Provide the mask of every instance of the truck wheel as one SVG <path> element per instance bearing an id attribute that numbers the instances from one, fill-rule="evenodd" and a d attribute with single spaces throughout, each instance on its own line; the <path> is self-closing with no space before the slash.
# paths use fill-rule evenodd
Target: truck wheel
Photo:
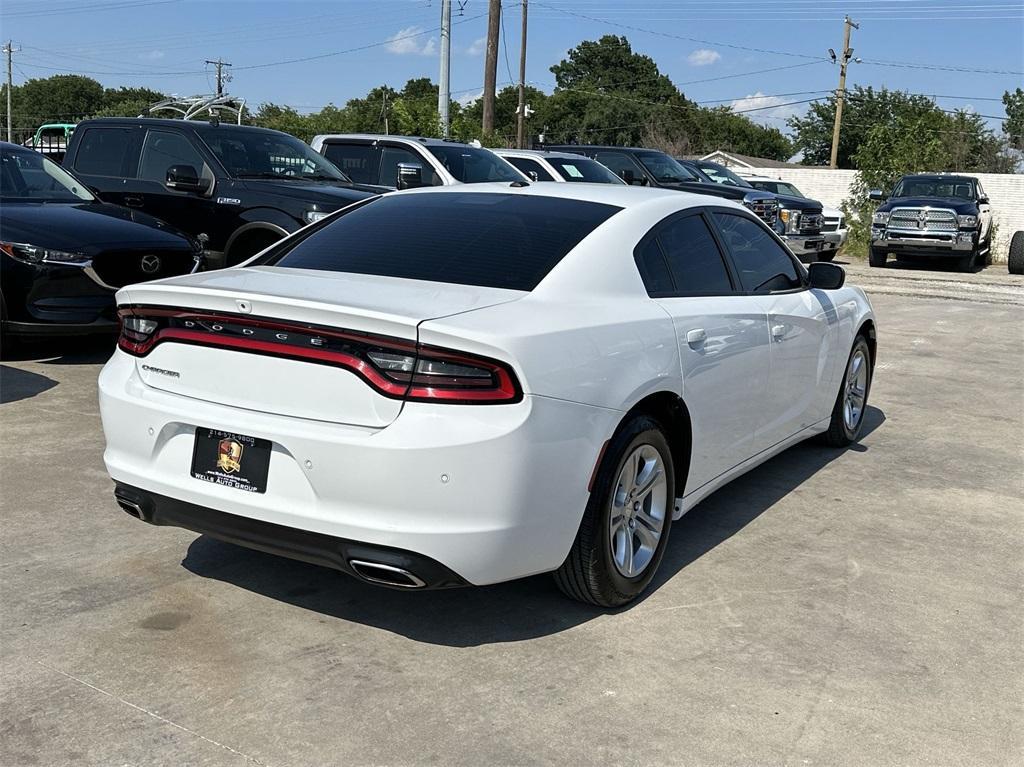
<path id="1" fill-rule="evenodd" d="M 830 262 L 834 259 L 837 253 L 837 249 L 831 249 L 827 251 L 823 251 L 819 252 L 817 260 Z"/>
<path id="2" fill-rule="evenodd" d="M 625 422 L 611 440 L 603 457 L 575 540 L 566 560 L 554 574 L 556 585 L 570 598 L 603 607 L 622 606 L 639 596 L 650 583 L 662 559 L 670 530 L 675 501 L 674 472 L 671 450 L 660 424 L 648 416 L 637 415 Z"/>
<path id="3" fill-rule="evenodd" d="M 1007 264 L 1009 273 L 1019 275 L 1024 274 L 1024 231 L 1018 231 L 1013 234 L 1011 239 Z"/>
<path id="4" fill-rule="evenodd" d="M 979 250 L 974 250 L 969 255 L 961 257 L 956 264 L 959 272 L 971 272 L 976 271 L 975 265 L 979 255 Z"/>
<path id="5" fill-rule="evenodd" d="M 872 267 L 885 267 L 887 260 L 887 251 L 872 247 L 871 247 L 869 253 L 869 265 Z"/>

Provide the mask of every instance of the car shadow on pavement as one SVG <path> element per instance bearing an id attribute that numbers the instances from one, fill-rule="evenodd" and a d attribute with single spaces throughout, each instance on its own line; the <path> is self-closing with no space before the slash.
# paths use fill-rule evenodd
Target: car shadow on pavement
<path id="1" fill-rule="evenodd" d="M 734 535 L 821 469 L 847 452 L 805 442 L 782 453 L 708 497 L 674 525 L 659 573 L 643 597 L 629 606 L 611 611 L 570 601 L 559 592 L 548 574 L 492 586 L 421 592 L 404 592 L 371 586 L 336 571 L 243 548 L 200 535 L 191 544 L 181 564 L 191 572 L 323 615 L 379 628 L 422 642 L 457 647 L 520 641 L 558 633 L 603 615 L 631 610 L 694 561 Z M 886 419 L 880 409 L 868 407 L 862 437 L 877 429 Z M 867 448 L 859 443 L 851 449 L 864 452 Z"/>
<path id="2" fill-rule="evenodd" d="M 58 382 L 44 375 L 6 365 L 0 365 L 0 404 L 8 404 L 33 397 L 57 386 Z"/>

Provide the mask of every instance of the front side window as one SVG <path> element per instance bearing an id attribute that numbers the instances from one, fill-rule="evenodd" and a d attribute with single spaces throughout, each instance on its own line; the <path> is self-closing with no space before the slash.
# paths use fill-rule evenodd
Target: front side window
<path id="1" fill-rule="evenodd" d="M 759 294 L 798 289 L 804 285 L 791 256 L 761 225 L 745 216 L 731 213 L 715 212 L 714 217 L 739 274 L 744 290 L 751 293 Z"/>
<path id="2" fill-rule="evenodd" d="M 380 155 L 379 147 L 369 144 L 362 144 L 334 142 L 325 143 L 323 155 L 355 182 L 363 184 L 377 184 Z"/>
<path id="3" fill-rule="evenodd" d="M 187 165 L 195 169 L 198 173 L 202 171 L 204 164 L 203 158 L 185 136 L 175 132 L 153 130 L 148 132 L 143 146 L 138 178 L 165 183 L 168 169 L 175 165 Z"/>
<path id="4" fill-rule="evenodd" d="M 212 126 L 199 130 L 199 135 L 233 178 L 255 178 L 338 181 L 349 182 L 348 178 L 332 163 L 300 140 L 289 135 L 253 129 Z"/>
<path id="5" fill-rule="evenodd" d="M 417 154 L 405 148 L 386 146 L 382 148 L 380 179 L 380 185 L 398 187 L 398 164 L 411 164 L 420 166 L 422 183 L 427 186 L 434 185 L 441 185 L 441 181 L 427 162 Z"/>
<path id="6" fill-rule="evenodd" d="M 82 184 L 56 164 L 41 154 L 35 152 L 3 149 L 0 153 L 0 200 L 23 200 L 57 202 L 72 202 L 91 201 L 96 199 Z"/>
<path id="7" fill-rule="evenodd" d="M 77 172 L 87 175 L 122 177 L 133 177 L 135 168 L 131 166 L 132 156 L 133 130 L 128 128 L 108 127 L 93 127 L 86 129 L 77 150 L 74 167 Z M 136 147 L 135 158 L 138 151 Z"/>
<path id="8" fill-rule="evenodd" d="M 644 178 L 643 173 L 629 156 L 623 153 L 617 152 L 600 151 L 595 153 L 594 159 L 599 163 L 606 167 L 625 181 L 625 180 L 631 176 L 635 179 L 632 183 L 639 184 Z"/>
<path id="9" fill-rule="evenodd" d="M 384 195 L 357 206 L 324 224 L 286 249 L 271 253 L 262 264 L 277 266 L 531 291 L 571 249 L 621 208 L 576 200 L 527 195 L 442 192 L 426 194 Z"/>
<path id="10" fill-rule="evenodd" d="M 507 161 L 533 180 L 548 182 L 555 180 L 548 171 L 538 162 L 532 159 L 520 157 L 504 157 Z"/>
<path id="11" fill-rule="evenodd" d="M 656 180 L 661 183 L 673 183 L 690 182 L 699 180 L 694 174 L 671 157 L 661 152 L 642 152 L 637 155 L 640 161 Z"/>
<path id="12" fill-rule="evenodd" d="M 507 182 L 524 181 L 528 179 L 501 158 L 488 150 L 470 146 L 448 145 L 428 145 L 428 149 L 454 178 L 463 183 Z"/>
<path id="13" fill-rule="evenodd" d="M 751 184 L 724 166 L 719 165 L 715 163 L 709 163 L 705 162 L 696 164 L 715 183 L 723 184 L 745 188 L 751 188 Z"/>

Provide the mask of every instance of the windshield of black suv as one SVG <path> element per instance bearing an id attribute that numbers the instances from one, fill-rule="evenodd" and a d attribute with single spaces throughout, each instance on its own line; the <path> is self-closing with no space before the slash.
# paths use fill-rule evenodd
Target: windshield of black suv
<path id="1" fill-rule="evenodd" d="M 33 151 L 6 148 L 0 151 L 0 199 L 8 201 L 15 200 L 23 200 L 57 202 L 73 202 L 92 201 L 96 199 L 86 187 L 56 164 L 41 154 Z"/>
<path id="2" fill-rule="evenodd" d="M 892 197 L 925 197 L 956 198 L 968 200 L 975 200 L 974 185 L 971 179 L 940 177 L 909 177 L 901 180 L 897 185 L 893 193 Z"/>
<path id="3" fill-rule="evenodd" d="M 349 179 L 331 162 L 298 139 L 286 134 L 220 126 L 198 130 L 201 137 L 232 177 L 241 179 L 256 178 L 333 181 L 351 183 Z"/>
<path id="4" fill-rule="evenodd" d="M 528 181 L 526 177 L 504 160 L 488 150 L 469 146 L 436 144 L 427 146 L 428 150 L 434 155 L 455 179 L 463 183 L 501 182 Z"/>
<path id="5" fill-rule="evenodd" d="M 653 175 L 658 182 L 665 183 L 674 183 L 700 181 L 695 175 L 671 157 L 661 152 L 642 152 L 635 155 L 647 170 Z"/>
<path id="6" fill-rule="evenodd" d="M 695 164 L 709 177 L 716 183 L 746 188 L 752 188 L 751 184 L 724 166 L 715 163 L 705 162 L 699 162 Z"/>
<path id="7" fill-rule="evenodd" d="M 772 181 L 754 180 L 750 182 L 753 187 L 760 190 L 774 193 L 798 197 L 806 199 L 806 196 L 796 187 L 792 184 L 780 181 Z"/>
<path id="8" fill-rule="evenodd" d="M 580 156 L 572 158 L 552 157 L 546 158 L 564 180 L 570 182 L 606 183 L 625 185 L 624 181 L 609 169 L 595 160 Z"/>

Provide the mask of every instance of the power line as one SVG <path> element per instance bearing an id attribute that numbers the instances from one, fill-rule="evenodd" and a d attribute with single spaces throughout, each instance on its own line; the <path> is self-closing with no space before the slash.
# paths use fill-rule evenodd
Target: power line
<path id="1" fill-rule="evenodd" d="M 96 12 L 112 10 L 125 10 L 138 7 L 178 3 L 182 0 L 146 0 L 140 1 L 132 0 L 124 2 L 101 3 L 63 9 L 50 9 L 44 10 L 40 9 L 23 11 L 5 12 L 0 15 L 8 19 L 15 18 L 32 18 L 57 15 L 66 15 L 87 12 Z"/>

